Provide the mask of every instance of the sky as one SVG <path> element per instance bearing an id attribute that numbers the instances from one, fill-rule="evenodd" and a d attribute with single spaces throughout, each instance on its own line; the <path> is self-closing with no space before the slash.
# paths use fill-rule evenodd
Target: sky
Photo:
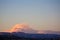
<path id="1" fill-rule="evenodd" d="M 60 8 L 59 9 L 60 5 L 58 4 L 60 4 L 60 0 L 0 0 L 0 33 L 2 31 L 11 29 L 14 25 L 18 24 L 25 23 L 29 25 L 30 25 L 30 27 L 36 30 L 49 30 L 56 31 L 60 31 L 60 10 L 59 12 Z"/>

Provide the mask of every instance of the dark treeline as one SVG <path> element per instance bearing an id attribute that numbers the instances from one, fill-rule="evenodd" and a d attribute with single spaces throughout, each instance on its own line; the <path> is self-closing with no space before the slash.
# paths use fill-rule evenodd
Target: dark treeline
<path id="1" fill-rule="evenodd" d="M 52 34 L 33 34 L 21 33 L 21 32 L 16 34 L 14 33 L 15 34 L 11 33 L 0 32 L 0 40 L 60 40 L 60 35 Z M 18 36 L 17 37 L 17 35 L 18 35 Z M 24 35 L 25 35 L 25 36 L 24 37 Z M 45 36 L 45 37 L 44 38 L 44 36 Z"/>
<path id="2" fill-rule="evenodd" d="M 7 36 L 3 35 L 5 36 L 0 35 L 0 40 L 60 40 L 60 38 L 26 38 L 13 36 L 9 35 L 11 36 Z"/>

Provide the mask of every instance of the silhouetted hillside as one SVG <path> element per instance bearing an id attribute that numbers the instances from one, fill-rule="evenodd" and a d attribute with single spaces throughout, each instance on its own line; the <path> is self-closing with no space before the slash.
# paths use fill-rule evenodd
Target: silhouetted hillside
<path id="1" fill-rule="evenodd" d="M 31 34 L 20 32 L 15 32 L 11 33 L 5 32 L 0 32 L 0 40 L 60 40 L 60 35 L 56 34 Z"/>

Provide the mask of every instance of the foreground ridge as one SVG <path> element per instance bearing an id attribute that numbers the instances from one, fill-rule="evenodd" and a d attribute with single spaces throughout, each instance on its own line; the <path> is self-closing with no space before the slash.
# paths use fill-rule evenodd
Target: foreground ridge
<path id="1" fill-rule="evenodd" d="M 60 34 L 32 34 L 21 32 L 11 32 L 13 33 L 5 32 L 0 32 L 0 40 L 2 39 L 3 40 L 60 40 Z"/>

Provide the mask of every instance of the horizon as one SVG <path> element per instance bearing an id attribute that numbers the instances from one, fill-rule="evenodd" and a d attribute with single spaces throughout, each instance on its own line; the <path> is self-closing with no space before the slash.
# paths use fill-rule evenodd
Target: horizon
<path id="1" fill-rule="evenodd" d="M 32 34 L 60 34 L 60 31 L 56 31 L 48 30 L 36 30 L 29 27 L 29 25 L 25 24 L 17 24 L 13 26 L 10 30 L 4 31 L 2 32 L 7 32 L 11 33 L 16 32 L 16 33 L 20 32 Z"/>

